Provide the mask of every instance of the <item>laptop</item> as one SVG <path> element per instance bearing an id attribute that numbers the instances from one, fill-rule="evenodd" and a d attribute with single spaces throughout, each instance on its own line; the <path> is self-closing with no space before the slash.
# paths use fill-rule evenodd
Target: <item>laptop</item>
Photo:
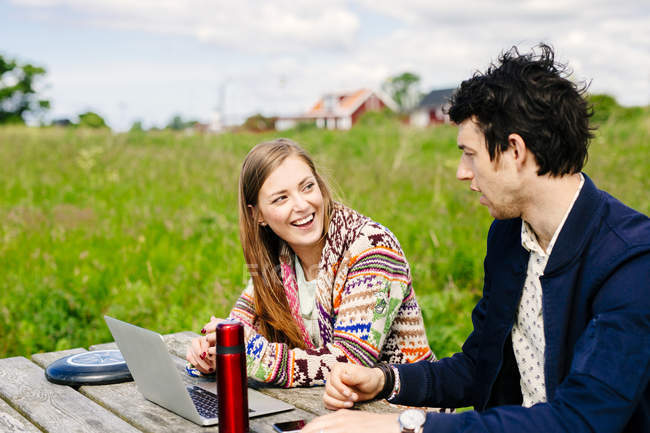
<path id="1" fill-rule="evenodd" d="M 137 389 L 149 400 L 199 425 L 205 426 L 218 424 L 218 410 L 215 380 L 205 384 L 189 385 L 185 384 L 160 334 L 107 316 L 103 316 L 136 383 Z M 294 409 L 294 406 L 250 388 L 248 390 L 249 418 Z"/>

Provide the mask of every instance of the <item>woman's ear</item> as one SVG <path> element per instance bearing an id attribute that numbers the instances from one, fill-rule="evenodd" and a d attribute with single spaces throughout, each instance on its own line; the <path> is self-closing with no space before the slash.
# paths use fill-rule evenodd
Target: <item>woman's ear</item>
<path id="1" fill-rule="evenodd" d="M 247 207 L 251 215 L 251 218 L 256 219 L 257 219 L 257 223 L 261 226 L 265 226 L 267 225 L 262 216 L 258 211 L 256 207 L 252 205 L 248 204 Z"/>

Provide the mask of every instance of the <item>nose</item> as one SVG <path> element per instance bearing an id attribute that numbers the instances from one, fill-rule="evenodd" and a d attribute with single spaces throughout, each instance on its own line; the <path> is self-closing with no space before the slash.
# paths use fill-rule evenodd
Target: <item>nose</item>
<path id="1" fill-rule="evenodd" d="M 309 205 L 308 201 L 306 199 L 303 195 L 299 193 L 295 195 L 293 203 L 294 207 L 294 210 L 299 211 L 306 209 Z"/>
<path id="2" fill-rule="evenodd" d="M 456 174 L 457 179 L 463 181 L 468 180 L 472 180 L 473 178 L 473 172 L 464 161 L 462 156 L 458 166 Z"/>

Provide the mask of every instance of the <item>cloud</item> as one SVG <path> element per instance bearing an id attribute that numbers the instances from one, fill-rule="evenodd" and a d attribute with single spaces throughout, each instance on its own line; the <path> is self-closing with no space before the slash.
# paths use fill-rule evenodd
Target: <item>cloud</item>
<path id="1" fill-rule="evenodd" d="M 379 43 L 385 53 L 391 53 L 391 64 L 406 67 L 412 62 L 412 69 L 422 75 L 424 81 L 433 83 L 466 77 L 473 69 L 482 69 L 503 50 L 515 44 L 525 51 L 543 40 L 555 46 L 558 57 L 569 63 L 577 79 L 592 80 L 592 91 L 607 91 L 613 93 L 625 104 L 648 104 L 650 95 L 650 27 L 650 6 L 634 0 L 626 0 L 614 3 L 605 0 L 595 1 L 553 1 L 547 0 L 488 2 L 473 0 L 462 2 L 433 2 L 422 0 L 402 0 L 398 9 L 391 0 L 359 0 L 365 9 L 402 21 L 404 25 L 400 30 L 386 36 Z M 370 51 L 376 53 L 375 61 L 380 61 L 381 52 L 376 49 Z"/>
<path id="2" fill-rule="evenodd" d="M 134 0 L 13 0 L 13 4 L 57 10 L 63 8 L 82 14 L 84 21 L 100 27 L 125 29 L 191 37 L 199 41 L 229 48 L 257 52 L 288 52 L 315 48 L 330 49 L 344 49 L 353 39 L 359 25 L 358 17 L 347 9 L 343 0 L 330 0 L 326 8 L 314 0 L 296 2 L 285 0 L 275 0 L 271 2 L 260 0 L 239 2 L 195 0 Z"/>
<path id="3" fill-rule="evenodd" d="M 547 0 L 487 2 L 476 0 L 458 1 L 402 0 L 398 8 L 393 0 L 272 1 L 142 0 L 11 0 L 15 3 L 47 17 L 53 29 L 65 22 L 65 28 L 111 29 L 113 33 L 165 35 L 166 44 L 177 35 L 181 46 L 162 58 L 149 50 L 129 58 L 110 57 L 110 65 L 95 61 L 93 66 L 73 59 L 74 67 L 61 62 L 49 70 L 55 89 L 54 103 L 68 107 L 87 99 L 106 104 L 117 114 L 118 98 L 127 102 L 130 114 L 144 113 L 158 123 L 177 110 L 198 117 L 215 109 L 223 90 L 228 114 L 240 118 L 258 111 L 267 114 L 294 114 L 305 110 L 324 93 L 366 87 L 379 87 L 385 78 L 409 70 L 422 76 L 422 91 L 456 85 L 497 58 L 501 51 L 517 44 L 524 52 L 541 41 L 552 43 L 560 60 L 569 63 L 577 80 L 591 81 L 591 91 L 613 93 L 623 104 L 649 104 L 650 93 L 650 7 L 636 0 L 622 0 L 614 4 L 605 0 Z"/>

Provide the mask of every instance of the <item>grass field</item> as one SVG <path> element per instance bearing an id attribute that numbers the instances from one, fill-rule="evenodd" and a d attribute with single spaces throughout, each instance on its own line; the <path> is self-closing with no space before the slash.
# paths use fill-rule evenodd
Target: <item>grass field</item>
<path id="1" fill-rule="evenodd" d="M 310 151 L 343 202 L 389 227 L 397 235 L 412 266 L 415 289 L 424 312 L 430 344 L 439 357 L 456 352 L 471 329 L 470 313 L 481 292 L 485 238 L 491 219 L 467 184 L 454 180 L 459 153 L 455 143 L 456 128 L 449 126 L 419 131 L 372 115 L 350 131 L 341 132 L 302 128 L 280 134 L 227 134 L 215 136 L 189 136 L 167 132 L 116 134 L 95 131 L 14 127 L 0 127 L 0 357 L 85 346 L 111 339 L 102 317 L 105 313 L 162 332 L 199 329 L 211 315 L 226 315 L 247 279 L 237 232 L 236 185 L 241 160 L 255 143 L 281 135 L 296 139 Z M 650 109 L 622 111 L 603 120 L 585 170 L 596 184 L 646 214 L 650 213 L 650 164 Z"/>

